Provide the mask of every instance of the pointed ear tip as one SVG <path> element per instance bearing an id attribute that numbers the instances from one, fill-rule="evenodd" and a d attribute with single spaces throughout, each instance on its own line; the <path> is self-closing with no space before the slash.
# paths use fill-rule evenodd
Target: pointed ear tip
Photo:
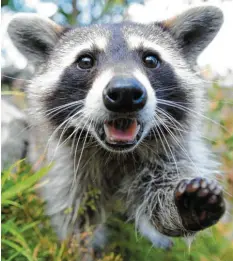
<path id="1" fill-rule="evenodd" d="M 14 38 L 14 36 L 17 26 L 19 17 L 18 14 L 17 15 L 13 15 L 9 21 L 8 20 L 7 27 L 7 32 L 10 37 L 10 38 Z"/>
<path id="2" fill-rule="evenodd" d="M 215 27 L 216 31 L 219 31 L 223 24 L 224 20 L 224 14 L 222 10 L 218 7 L 214 6 L 210 6 L 209 9 L 210 16 L 212 17 L 213 21 L 213 27 Z"/>
<path id="3" fill-rule="evenodd" d="M 18 14 L 14 14 L 10 19 L 8 23 L 8 25 L 13 24 L 11 23 L 15 24 L 14 23 L 23 21 L 28 20 L 32 20 L 34 18 L 38 19 L 41 17 L 38 14 L 34 13 L 16 13 Z"/>
<path id="4" fill-rule="evenodd" d="M 32 26 L 36 25 L 39 26 L 39 25 L 43 27 L 47 24 L 54 28 L 55 32 L 59 33 L 63 31 L 63 27 L 57 24 L 49 18 L 41 16 L 35 13 L 18 13 L 14 15 L 13 15 L 11 19 L 9 21 L 7 25 L 7 31 L 10 37 L 12 38 L 13 36 L 17 31 L 18 30 L 25 28 L 25 26 L 34 25 Z"/>
<path id="5" fill-rule="evenodd" d="M 223 24 L 224 20 L 224 15 L 223 11 L 219 8 L 217 8 L 216 11 L 216 15 L 218 18 L 220 26 L 221 25 Z"/>
<path id="6" fill-rule="evenodd" d="M 9 20 L 7 26 L 7 32 L 10 34 L 15 31 L 15 29 L 21 25 L 23 21 L 24 22 L 29 20 L 31 21 L 35 19 L 39 19 L 41 17 L 37 14 L 33 13 L 16 13 L 18 14 L 14 14 Z"/>
<path id="7" fill-rule="evenodd" d="M 209 11 L 213 14 L 214 14 L 216 18 L 217 18 L 221 21 L 223 21 L 224 17 L 224 15 L 222 9 L 216 6 L 209 6 Z"/>
<path id="8" fill-rule="evenodd" d="M 220 7 L 208 5 L 205 6 L 204 4 L 204 6 L 194 7 L 194 10 L 195 8 L 197 12 L 202 12 L 208 16 L 210 16 L 217 20 L 218 20 L 219 24 L 223 24 L 222 23 L 224 19 L 224 15 L 223 12 Z"/>
<path id="9" fill-rule="evenodd" d="M 219 7 L 215 6 L 196 6 L 198 7 L 193 7 L 188 9 L 185 11 L 181 12 L 181 13 L 174 16 L 163 21 L 162 24 L 166 27 L 172 27 L 176 21 L 180 17 L 186 17 L 190 15 L 192 16 L 195 14 L 201 14 L 201 13 L 210 17 L 214 18 L 218 25 L 221 26 L 224 20 L 224 16 L 223 12 Z"/>

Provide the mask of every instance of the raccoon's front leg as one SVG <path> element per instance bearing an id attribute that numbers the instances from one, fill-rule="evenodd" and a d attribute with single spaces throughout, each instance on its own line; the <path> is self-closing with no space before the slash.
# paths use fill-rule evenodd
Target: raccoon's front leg
<path id="1" fill-rule="evenodd" d="M 174 198 L 175 202 L 183 224 L 184 228 L 190 231 L 198 231 L 206 228 L 216 224 L 221 217 L 225 211 L 225 204 L 221 187 L 217 183 L 213 181 L 209 181 L 204 178 L 196 178 L 189 181 L 183 180 L 179 183 L 175 191 Z"/>
<path id="2" fill-rule="evenodd" d="M 153 227 L 162 234 L 171 237 L 191 235 L 216 223 L 222 216 L 225 210 L 225 204 L 220 187 L 215 182 L 209 182 L 202 178 L 196 178 L 189 181 L 185 180 L 180 181 L 177 183 L 168 183 L 163 186 L 150 181 L 143 186 L 138 184 L 137 188 L 142 188 L 135 190 L 136 194 L 132 195 L 130 203 L 133 208 L 129 211 L 135 215 L 136 224 L 142 234 L 143 234 L 151 240 L 153 244 L 164 248 L 159 241 L 164 242 L 164 238 L 156 236 L 154 232 L 146 226 L 146 230 L 144 230 L 143 219 L 145 217 L 151 225 L 148 227 Z M 170 243 L 169 242 L 165 248 L 169 248 Z M 155 237 L 158 243 L 154 242 Z"/>

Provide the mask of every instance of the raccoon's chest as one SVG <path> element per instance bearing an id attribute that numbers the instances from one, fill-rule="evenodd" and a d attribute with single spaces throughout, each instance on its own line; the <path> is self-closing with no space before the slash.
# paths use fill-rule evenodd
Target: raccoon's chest
<path id="1" fill-rule="evenodd" d="M 87 189 L 92 188 L 99 190 L 102 196 L 106 200 L 114 195 L 121 187 L 122 182 L 127 178 L 131 176 L 136 175 L 136 171 L 137 167 L 134 160 L 130 157 L 122 157 L 119 155 L 111 155 L 110 153 L 103 150 L 93 149 L 86 149 L 82 155 L 76 155 L 76 159 L 75 162 L 79 162 L 79 166 L 75 165 L 77 174 L 75 173 L 80 182 L 79 183 L 82 187 Z"/>

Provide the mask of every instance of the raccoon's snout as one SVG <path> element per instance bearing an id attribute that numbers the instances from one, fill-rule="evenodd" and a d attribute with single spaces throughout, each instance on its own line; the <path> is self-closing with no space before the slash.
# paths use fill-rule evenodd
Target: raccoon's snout
<path id="1" fill-rule="evenodd" d="M 145 88 L 140 82 L 133 78 L 120 77 L 118 76 L 119 77 L 114 77 L 109 83 L 103 92 L 103 100 L 105 105 L 108 110 L 115 112 L 134 112 L 139 110 L 143 108 L 146 103 L 147 97 L 147 92 Z"/>

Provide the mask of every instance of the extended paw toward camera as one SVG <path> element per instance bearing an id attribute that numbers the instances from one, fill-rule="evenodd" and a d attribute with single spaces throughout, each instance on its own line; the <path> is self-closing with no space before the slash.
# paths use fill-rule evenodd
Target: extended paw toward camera
<path id="1" fill-rule="evenodd" d="M 187 230 L 192 231 L 198 231 L 204 229 L 213 225 L 218 222 L 218 221 L 225 212 L 225 204 L 221 187 L 217 183 L 213 181 L 209 181 L 204 178 L 196 178 L 190 181 L 186 180 L 182 180 L 178 185 L 175 191 L 175 203 L 177 207 L 182 220 L 184 226 Z"/>

